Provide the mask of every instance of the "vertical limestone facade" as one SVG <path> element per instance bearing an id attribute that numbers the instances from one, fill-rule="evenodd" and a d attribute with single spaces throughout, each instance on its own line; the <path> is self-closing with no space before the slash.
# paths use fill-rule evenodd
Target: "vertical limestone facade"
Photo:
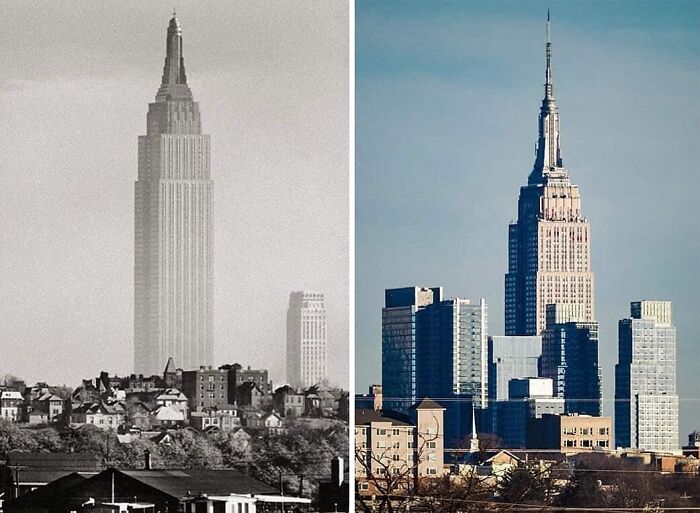
<path id="1" fill-rule="evenodd" d="M 135 346 L 134 365 L 136 374 L 161 374 L 170 356 L 182 369 L 194 369 L 202 365 L 211 365 L 213 357 L 212 322 L 212 206 L 213 184 L 210 174 L 210 138 L 202 134 L 198 102 L 193 101 L 192 94 L 187 84 L 183 58 L 181 29 L 174 15 L 167 29 L 165 66 L 161 85 L 147 115 L 147 133 L 138 139 L 138 178 L 135 184 L 135 263 L 134 276 L 135 298 L 134 341 Z"/>
<path id="2" fill-rule="evenodd" d="M 594 278 L 591 270 L 590 249 L 590 225 L 582 213 L 578 186 L 572 183 L 561 157 L 558 107 L 554 98 L 551 62 L 551 42 L 548 19 L 548 36 L 546 48 L 546 73 L 545 94 L 539 116 L 539 133 L 534 166 L 526 185 L 521 187 L 518 208 L 518 220 L 509 226 L 509 267 L 505 279 L 505 335 L 540 335 L 546 326 L 546 308 L 548 304 L 580 304 L 584 310 L 584 322 L 594 321 Z"/>
<path id="3" fill-rule="evenodd" d="M 291 293 L 287 317 L 287 380 L 292 386 L 305 388 L 322 383 L 327 377 L 327 335 L 326 312 L 324 295 L 319 292 L 297 291 Z"/>

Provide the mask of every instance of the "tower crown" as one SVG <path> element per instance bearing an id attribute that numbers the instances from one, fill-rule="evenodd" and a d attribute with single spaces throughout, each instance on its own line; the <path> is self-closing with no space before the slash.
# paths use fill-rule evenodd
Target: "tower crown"
<path id="1" fill-rule="evenodd" d="M 192 100 L 192 94 L 187 84 L 183 53 L 182 32 L 180 25 L 174 12 L 169 22 L 166 39 L 166 54 L 161 85 L 156 95 L 156 101 L 159 102 L 183 100 Z"/>
<path id="2" fill-rule="evenodd" d="M 547 16 L 546 68 L 545 73 L 545 93 L 539 115 L 538 136 L 534 166 L 527 182 L 531 185 L 544 183 L 549 178 L 567 179 L 567 172 L 563 165 L 560 146 L 559 118 L 558 109 L 553 93 L 552 54 L 551 27 L 549 10 Z"/>

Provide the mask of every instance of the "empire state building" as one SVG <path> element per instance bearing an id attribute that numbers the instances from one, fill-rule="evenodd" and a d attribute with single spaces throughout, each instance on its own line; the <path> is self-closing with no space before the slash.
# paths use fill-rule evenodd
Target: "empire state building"
<path id="1" fill-rule="evenodd" d="M 138 178 L 135 184 L 135 316 L 134 320 L 135 372 L 149 375 L 162 373 L 170 356 L 179 368 L 188 369 L 211 364 L 213 358 L 212 325 L 212 205 L 213 184 L 210 175 L 210 138 L 202 134 L 199 107 L 188 86 L 184 65 L 182 31 L 174 13 L 167 30 L 165 62 L 161 84 L 153 103 L 149 105 L 146 134 L 138 138 Z"/>
<path id="2" fill-rule="evenodd" d="M 580 321 L 594 321 L 594 279 L 590 263 L 590 225 L 582 214 L 578 186 L 572 183 L 563 164 L 560 145 L 560 129 L 558 108 L 554 96 L 551 60 L 552 52 L 549 16 L 547 26 L 545 93 L 539 116 L 539 131 L 534 165 L 527 184 L 520 189 L 517 222 L 509 225 L 509 265 L 505 280 L 505 335 L 540 335 L 546 324 L 546 309 L 548 304 L 570 305 L 580 311 Z"/>

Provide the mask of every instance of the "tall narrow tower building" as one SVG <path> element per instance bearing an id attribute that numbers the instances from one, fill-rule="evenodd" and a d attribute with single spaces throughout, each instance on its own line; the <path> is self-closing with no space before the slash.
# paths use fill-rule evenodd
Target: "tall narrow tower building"
<path id="1" fill-rule="evenodd" d="M 148 111 L 146 135 L 140 136 L 138 142 L 138 178 L 135 184 L 135 317 L 134 321 L 135 371 L 148 375 L 161 373 L 171 356 L 178 367 L 188 369 L 211 364 L 213 357 L 212 324 L 212 183 L 210 176 L 210 136 L 202 134 L 199 107 L 188 87 L 184 64 L 182 34 L 174 13 L 167 30 L 165 62 L 161 85 Z"/>
<path id="2" fill-rule="evenodd" d="M 327 377 L 327 330 L 325 301 L 323 293 L 307 291 L 296 291 L 291 293 L 287 317 L 287 380 L 293 386 L 306 388 L 323 382 Z"/>
<path id="3" fill-rule="evenodd" d="M 527 185 L 521 187 L 518 205 L 518 220 L 509 226 L 509 265 L 505 280 L 505 335 L 540 335 L 546 325 L 546 308 L 548 304 L 580 304 L 584 313 L 582 322 L 594 321 L 594 281 L 590 263 L 590 225 L 582 214 L 578 186 L 573 184 L 563 164 L 560 145 L 560 129 L 558 108 L 554 97 L 551 59 L 552 49 L 549 18 L 547 28 L 545 93 L 539 116 L 539 133 L 533 169 L 529 176 Z"/>

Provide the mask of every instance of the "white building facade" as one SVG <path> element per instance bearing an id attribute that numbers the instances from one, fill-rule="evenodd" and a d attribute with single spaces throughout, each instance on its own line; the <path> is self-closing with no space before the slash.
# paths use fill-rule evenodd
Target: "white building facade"
<path id="1" fill-rule="evenodd" d="M 615 401 L 615 432 L 616 446 L 662 452 L 673 452 L 679 449 L 678 426 L 679 410 L 676 386 L 676 329 L 672 323 L 672 305 L 670 301 L 641 301 L 631 303 L 631 318 L 619 320 L 619 337 L 618 362 L 616 366 Z"/>
<path id="2" fill-rule="evenodd" d="M 135 373 L 147 375 L 160 374 L 170 356 L 179 367 L 186 369 L 212 364 L 213 354 L 212 329 L 212 203 L 213 185 L 210 175 L 210 136 L 202 134 L 199 108 L 187 84 L 183 58 L 181 29 L 174 15 L 169 24 L 166 43 L 167 49 L 162 81 L 154 103 L 150 103 L 147 119 L 147 134 L 138 138 L 138 178 L 135 184 L 135 315 L 134 323 Z"/>
<path id="3" fill-rule="evenodd" d="M 324 294 L 319 292 L 303 291 L 291 292 L 287 318 L 287 379 L 292 386 L 305 388 L 315 384 L 319 384 L 327 378 L 327 321 Z"/>

